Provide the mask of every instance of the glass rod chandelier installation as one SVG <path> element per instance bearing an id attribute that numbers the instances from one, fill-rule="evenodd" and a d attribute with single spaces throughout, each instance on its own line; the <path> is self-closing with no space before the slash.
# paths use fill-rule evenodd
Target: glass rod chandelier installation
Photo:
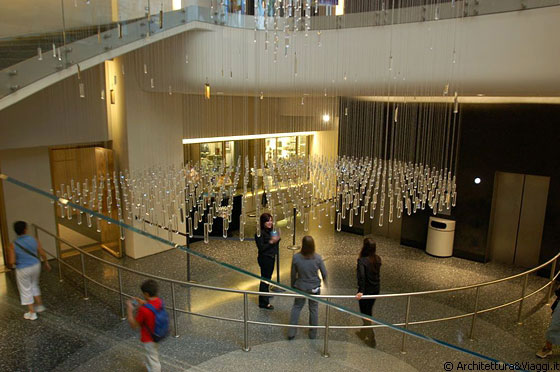
<path id="1" fill-rule="evenodd" d="M 259 217 L 264 207 L 257 200 L 264 192 L 268 209 L 276 220 L 293 218 L 295 210 L 306 232 L 311 221 L 328 221 L 340 232 L 343 224 L 351 226 L 370 222 L 382 226 L 427 208 L 431 213 L 448 212 L 457 204 L 456 176 L 460 126 L 459 91 L 460 56 L 457 30 L 466 3 L 434 0 L 347 1 L 357 14 L 362 12 L 359 26 L 376 24 L 363 32 L 376 41 L 356 40 L 357 29 L 319 28 L 337 17 L 322 14 L 320 0 L 254 1 L 254 14 L 242 16 L 255 22 L 250 28 L 230 29 L 218 24 L 209 28 L 214 32 L 190 31 L 132 52 L 116 62 L 112 89 L 126 84 L 126 97 L 136 97 L 139 106 L 157 106 L 151 121 L 178 121 L 183 127 L 183 138 L 282 133 L 325 130 L 338 132 L 338 153 L 282 158 L 243 154 L 230 164 L 178 163 L 176 157 L 162 155 L 163 146 L 143 138 L 145 158 L 161 159 L 160 165 L 116 164 L 117 171 L 53 186 L 53 193 L 60 198 L 57 207 L 59 217 L 73 219 L 101 232 L 101 220 L 67 205 L 65 199 L 142 229 L 155 228 L 172 240 L 174 234 L 186 233 L 190 238 L 203 232 L 207 243 L 215 220 L 222 219 L 223 238 L 228 237 L 234 212 L 234 197 L 241 197 L 239 239 L 244 241 L 246 223 L 253 224 L 260 236 Z M 427 31 L 422 43 L 414 42 L 419 26 Z M 211 17 L 224 6 L 212 1 Z M 423 13 L 426 24 L 410 27 Z M 251 222 L 249 208 L 258 216 Z M 352 21 L 353 14 L 339 21 Z M 325 122 L 335 122 L 325 129 Z M 121 227 L 121 240 L 126 237 Z"/>
<path id="2" fill-rule="evenodd" d="M 429 128 L 415 128 L 424 134 L 410 142 L 411 136 L 407 136 L 413 128 L 405 123 L 401 126 L 393 125 L 384 129 L 385 154 L 373 158 L 367 157 L 308 158 L 298 157 L 273 160 L 239 158 L 235 167 L 222 165 L 218 167 L 189 163 L 178 169 L 171 167 L 146 170 L 133 175 L 126 171 L 78 182 L 71 180 L 70 185 L 61 184 L 56 190 L 59 217 L 71 219 L 76 215 L 78 225 L 85 223 L 93 229 L 94 215 L 75 210 L 67 204 L 67 200 L 125 223 L 139 225 L 145 232 L 148 225 L 167 232 L 169 241 L 173 241 L 173 235 L 184 231 L 192 238 L 201 223 L 204 230 L 204 241 L 208 243 L 214 220 L 221 217 L 224 239 L 228 236 L 229 224 L 232 220 L 234 195 L 240 194 L 241 204 L 239 239 L 244 241 L 247 218 L 247 198 L 252 197 L 256 208 L 255 229 L 260 237 L 259 217 L 263 208 L 257 200 L 259 188 L 263 190 L 274 219 L 290 219 L 295 208 L 305 231 L 309 230 L 310 219 L 322 221 L 322 216 L 330 217 L 330 224 L 336 224 L 336 231 L 342 231 L 342 220 L 347 219 L 350 227 L 357 223 L 364 224 L 367 215 L 372 220 L 378 215 L 377 223 L 382 227 L 387 214 L 389 224 L 406 213 L 410 215 L 418 210 L 431 209 L 434 214 L 455 206 L 457 197 L 456 178 L 452 171 L 452 164 L 457 155 L 454 147 L 455 127 L 443 128 L 439 136 L 430 134 Z M 430 142 L 439 144 L 445 140 L 445 151 L 435 155 Z M 444 162 L 444 168 L 429 165 L 435 159 Z M 101 233 L 101 218 L 95 218 L 95 229 Z M 125 239 L 124 231 L 121 227 L 121 240 Z M 411 155 L 418 156 L 417 161 L 411 160 Z"/>

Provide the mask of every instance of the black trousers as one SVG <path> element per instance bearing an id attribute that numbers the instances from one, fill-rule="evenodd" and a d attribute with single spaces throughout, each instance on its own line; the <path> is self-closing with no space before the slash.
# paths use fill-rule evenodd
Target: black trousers
<path id="1" fill-rule="evenodd" d="M 263 256 L 258 256 L 258 263 L 260 267 L 261 272 L 260 276 L 267 279 L 271 279 L 274 269 L 275 261 L 275 257 Z M 269 305 L 269 296 L 259 296 L 259 306 L 263 307 Z M 259 292 L 269 292 L 269 284 L 261 281 L 259 287 Z"/>
<path id="2" fill-rule="evenodd" d="M 366 315 L 372 316 L 372 309 L 376 299 L 360 299 L 359 302 L 360 312 Z M 373 329 L 361 329 L 359 332 L 363 338 L 370 337 L 369 342 L 372 342 L 371 346 L 375 347 L 375 334 Z M 363 324 L 366 325 L 372 324 L 372 322 L 368 320 L 362 319 Z"/>
<path id="3" fill-rule="evenodd" d="M 372 314 L 372 309 L 374 305 L 376 299 L 361 299 L 360 301 L 359 299 L 359 304 L 360 312 L 367 315 L 371 316 Z"/>

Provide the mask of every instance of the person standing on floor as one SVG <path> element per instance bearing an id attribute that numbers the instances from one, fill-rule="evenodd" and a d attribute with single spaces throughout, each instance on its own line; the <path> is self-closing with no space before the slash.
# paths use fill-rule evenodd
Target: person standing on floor
<path id="1" fill-rule="evenodd" d="M 142 283 L 141 289 L 144 299 L 136 298 L 132 301 L 127 301 L 127 320 L 132 329 L 141 328 L 141 341 L 144 345 L 146 361 L 145 362 L 148 372 L 160 372 L 161 370 L 157 340 L 154 339 L 157 326 L 156 323 L 156 312 L 165 312 L 162 300 L 157 296 L 158 288 L 157 282 L 150 279 Z M 134 314 L 134 307 L 137 306 L 136 317 Z"/>
<path id="2" fill-rule="evenodd" d="M 278 253 L 279 242 L 281 239 L 277 231 L 275 231 L 273 226 L 274 222 L 272 216 L 268 213 L 263 213 L 260 217 L 261 236 L 260 237 L 255 234 L 255 240 L 258 250 L 258 261 L 261 277 L 271 280 L 274 269 L 276 256 Z M 259 296 L 259 307 L 265 309 L 271 310 L 275 308 L 269 303 L 270 297 L 271 296 Z M 269 284 L 261 280 L 259 288 L 259 292 L 269 292 Z"/>
<path id="3" fill-rule="evenodd" d="M 554 291 L 557 297 L 551 307 L 553 312 L 550 324 L 546 332 L 546 341 L 544 347 L 539 351 L 535 354 L 540 358 L 546 358 L 552 354 L 552 348 L 553 344 L 560 345 L 560 310 L 558 307 L 560 296 L 560 288 L 558 288 Z"/>
<path id="4" fill-rule="evenodd" d="M 28 320 L 36 320 L 38 312 L 44 311 L 45 307 L 42 303 L 41 293 L 39 285 L 39 281 L 41 269 L 41 257 L 45 264 L 45 268 L 50 271 L 50 266 L 48 262 L 46 254 L 42 247 L 41 243 L 32 236 L 27 235 L 27 224 L 23 221 L 18 221 L 14 223 L 14 227 L 17 237 L 14 241 L 8 248 L 8 265 L 15 268 L 17 285 L 20 295 L 21 304 L 28 307 L 28 312 L 24 313 L 24 318 Z"/>
<path id="5" fill-rule="evenodd" d="M 367 315 L 371 316 L 373 307 L 376 299 L 365 299 L 361 297 L 364 295 L 375 295 L 380 293 L 380 275 L 381 259 L 376 253 L 376 243 L 370 238 L 364 238 L 363 245 L 357 261 L 357 272 L 358 292 L 355 296 L 359 301 L 360 312 Z M 375 332 L 371 329 L 360 329 L 356 334 L 371 347 L 376 347 Z M 368 325 L 372 324 L 370 320 L 362 319 L 364 325 Z"/>
<path id="6" fill-rule="evenodd" d="M 293 256 L 291 271 L 291 286 L 301 291 L 314 295 L 320 295 L 321 280 L 318 274 L 319 270 L 324 281 L 327 282 L 327 271 L 321 256 L 315 252 L 315 244 L 312 236 L 305 236 L 302 240 L 302 246 L 301 251 Z M 305 298 L 301 297 L 296 297 L 291 311 L 290 324 L 294 325 L 298 324 L 300 314 L 305 302 Z M 309 324 L 313 326 L 318 325 L 318 302 L 312 300 L 308 300 L 309 308 Z M 297 328 L 290 327 L 288 331 L 288 339 L 293 340 L 297 332 Z M 317 328 L 311 328 L 309 331 L 309 339 L 315 339 L 317 334 Z"/>

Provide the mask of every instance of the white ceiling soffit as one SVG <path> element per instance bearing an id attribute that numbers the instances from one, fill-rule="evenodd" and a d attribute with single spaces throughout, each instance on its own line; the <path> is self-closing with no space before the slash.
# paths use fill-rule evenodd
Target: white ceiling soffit
<path id="1" fill-rule="evenodd" d="M 553 97 L 560 97 L 560 48 L 555 47 L 560 30 L 560 6 L 440 21 L 337 30 L 325 30 L 321 32 L 321 46 L 317 45 L 317 32 L 310 32 L 307 39 L 301 31 L 298 38 L 291 41 L 288 57 L 284 57 L 284 42 L 281 36 L 276 64 L 271 41 L 267 52 L 264 47 L 264 33 L 259 31 L 256 44 L 253 31 L 209 26 L 217 32 L 192 32 L 180 35 L 181 41 L 165 40 L 150 49 L 175 53 L 179 56 L 161 62 L 166 66 L 155 71 L 156 90 L 166 92 L 170 84 L 175 92 L 202 94 L 203 86 L 207 81 L 212 87 L 212 94 L 239 95 L 291 96 L 311 95 L 348 96 L 381 96 L 394 95 L 441 96 L 446 85 L 450 83 L 449 96 L 456 90 L 462 95 Z M 388 70 L 391 39 L 392 43 L 393 65 L 390 84 Z M 294 51 L 297 52 L 297 77 L 295 64 Z M 189 54 L 189 63 L 185 64 L 184 56 Z M 452 64 L 454 48 L 456 63 Z M 269 41 L 274 37 L 269 31 Z"/>
<path id="2" fill-rule="evenodd" d="M 174 92 L 200 94 L 207 78 L 212 87 L 212 92 L 221 92 L 226 95 L 259 95 L 261 91 L 267 96 L 329 95 L 334 96 L 379 96 L 396 95 L 419 96 L 439 96 L 449 83 L 451 96 L 456 89 L 463 96 L 505 96 L 560 97 L 560 48 L 556 48 L 556 35 L 560 35 L 560 6 L 430 22 L 321 31 L 321 47 L 315 40 L 317 34 L 313 31 L 307 39 L 300 33 L 298 39 L 290 45 L 292 56 L 284 57 L 283 48 L 279 49 L 278 63 L 274 63 L 273 52 L 264 50 L 264 32 L 259 32 L 255 44 L 253 31 L 193 22 L 107 52 L 79 64 L 83 70 L 109 59 L 143 48 L 143 53 L 149 53 L 152 48 L 165 57 L 165 66 L 154 69 L 154 78 L 158 83 L 155 89 L 166 93 L 172 82 Z M 52 84 L 76 73 L 75 65 L 21 89 L 0 100 L 0 110 Z M 388 83 L 388 65 L 390 48 L 393 56 L 392 84 Z M 294 50 L 298 56 L 298 76 L 294 74 L 295 65 Z M 454 46 L 456 51 L 456 64 L 450 63 Z M 190 55 L 189 63 L 185 65 L 185 54 Z M 216 32 L 192 32 L 195 30 L 210 30 Z"/>

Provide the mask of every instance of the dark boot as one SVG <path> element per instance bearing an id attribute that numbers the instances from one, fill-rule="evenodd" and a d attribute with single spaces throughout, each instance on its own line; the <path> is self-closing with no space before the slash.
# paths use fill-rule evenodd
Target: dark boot
<path id="1" fill-rule="evenodd" d="M 370 330 L 368 329 L 360 328 L 356 333 L 356 334 L 361 340 L 366 341 L 367 338 Z M 364 319 L 362 319 L 363 323 L 363 325 L 370 325 L 370 322 Z"/>
<path id="2" fill-rule="evenodd" d="M 364 342 L 367 337 L 366 331 L 365 329 L 361 329 L 355 332 L 358 337 L 362 340 L 363 340 Z"/>
<path id="3" fill-rule="evenodd" d="M 368 345 L 369 346 L 373 348 L 376 348 L 376 341 L 375 334 L 373 330 L 374 329 L 371 329 L 369 334 L 366 342 Z"/>

